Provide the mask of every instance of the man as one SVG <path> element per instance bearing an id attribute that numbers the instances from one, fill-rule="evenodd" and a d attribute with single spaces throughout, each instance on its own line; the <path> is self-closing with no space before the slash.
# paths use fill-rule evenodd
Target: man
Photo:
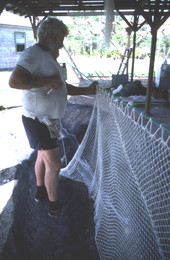
<path id="1" fill-rule="evenodd" d="M 68 35 L 68 30 L 65 24 L 61 21 L 52 17 L 48 17 L 40 23 L 38 30 L 38 43 L 27 49 L 22 53 L 18 62 L 11 75 L 9 82 L 10 88 L 23 89 L 23 114 L 22 118 L 25 129 L 31 148 L 37 150 L 37 157 L 35 165 L 35 171 L 37 187 L 35 198 L 38 202 L 39 201 L 49 198 L 49 205 L 48 216 L 56 217 L 60 215 L 62 207 L 58 199 L 58 176 L 61 166 L 60 156 L 57 149 L 56 140 L 60 135 L 60 129 L 59 128 L 60 120 L 64 115 L 67 102 L 67 95 L 95 95 L 97 82 L 92 83 L 89 87 L 83 88 L 72 86 L 64 81 L 62 68 L 61 68 L 56 59 L 59 55 L 59 49 L 63 47 L 64 38 Z"/>

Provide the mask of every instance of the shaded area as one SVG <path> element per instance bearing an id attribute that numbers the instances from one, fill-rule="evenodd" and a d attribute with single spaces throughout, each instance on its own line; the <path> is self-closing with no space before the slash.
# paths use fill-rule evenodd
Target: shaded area
<path id="1" fill-rule="evenodd" d="M 64 260 L 76 260 L 99 259 L 94 239 L 94 225 L 93 218 L 94 214 L 93 201 L 89 200 L 87 189 L 83 183 L 79 183 L 63 177 L 60 178 L 59 189 L 59 198 L 64 207 L 63 216 L 57 219 L 51 218 L 47 215 L 48 209 L 48 200 L 40 203 L 35 202 L 34 198 L 36 190 L 36 183 L 35 179 L 34 166 L 36 158 L 36 152 L 33 152 L 28 160 L 25 160 L 20 164 L 15 167 L 15 172 L 9 180 L 14 179 L 19 180 L 14 190 L 12 199 L 13 201 L 13 222 L 3 249 L 2 260 L 22 259 L 27 260 L 51 260 L 55 259 Z M 68 107 L 62 123 L 64 136 L 64 142 L 68 161 L 71 160 L 86 131 L 91 114 L 93 103 L 92 99 L 88 104 L 83 104 L 87 99 L 80 98 L 77 104 L 73 102 L 72 104 L 68 102 Z M 58 142 L 61 157 L 63 157 L 63 149 L 61 139 Z"/>
<path id="2" fill-rule="evenodd" d="M 62 260 L 69 259 L 98 259 L 97 253 L 94 240 L 93 208 L 93 203 L 88 198 L 88 193 L 86 188 L 83 184 L 75 182 L 65 178 L 60 178 L 59 193 L 59 197 L 64 207 L 63 216 L 57 219 L 50 218 L 47 214 L 48 202 L 37 203 L 34 201 L 35 187 L 36 188 L 34 171 L 33 169 L 36 156 L 36 153 L 33 153 L 29 161 L 24 161 L 19 167 L 16 178 L 19 179 L 18 184 L 13 193 L 14 208 L 13 225 L 3 252 L 3 259 L 58 259 Z"/>

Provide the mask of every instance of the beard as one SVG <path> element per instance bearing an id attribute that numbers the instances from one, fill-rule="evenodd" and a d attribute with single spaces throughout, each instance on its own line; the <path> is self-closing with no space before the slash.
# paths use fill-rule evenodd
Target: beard
<path id="1" fill-rule="evenodd" d="M 56 41 L 51 41 L 48 46 L 48 47 L 52 53 L 55 58 L 58 58 L 59 56 L 59 48 L 56 43 Z"/>

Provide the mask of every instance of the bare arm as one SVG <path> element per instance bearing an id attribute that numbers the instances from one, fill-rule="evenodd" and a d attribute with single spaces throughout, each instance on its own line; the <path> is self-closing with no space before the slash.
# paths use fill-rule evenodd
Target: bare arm
<path id="1" fill-rule="evenodd" d="M 30 73 L 19 67 L 15 67 L 13 71 L 9 80 L 9 85 L 12 89 L 13 88 L 25 90 L 26 89 L 37 88 L 41 87 L 46 86 L 51 89 L 55 89 L 59 88 L 62 84 L 62 81 L 58 78 L 54 76 L 48 77 L 46 77 L 34 78 Z"/>
<path id="2" fill-rule="evenodd" d="M 96 94 L 96 87 L 98 83 L 99 82 L 95 81 L 88 87 L 76 87 L 70 84 L 66 83 L 68 94 L 69 95 L 92 95 Z"/>

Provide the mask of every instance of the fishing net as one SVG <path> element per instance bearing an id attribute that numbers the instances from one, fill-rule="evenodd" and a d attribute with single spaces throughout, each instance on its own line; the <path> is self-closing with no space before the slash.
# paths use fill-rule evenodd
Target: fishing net
<path id="1" fill-rule="evenodd" d="M 169 230 L 169 179 L 168 175 L 169 165 L 169 137 L 165 138 L 163 129 L 160 125 L 155 131 L 152 120 L 145 120 L 143 113 L 137 115 L 134 109 L 129 106 L 124 104 L 100 88 L 96 96 L 92 116 L 85 136 L 74 157 L 65 169 L 61 170 L 61 175 L 83 183 L 87 186 L 90 198 L 94 199 L 95 214 L 94 218 L 95 224 L 95 239 L 100 259 L 168 259 L 170 251 Z"/>

